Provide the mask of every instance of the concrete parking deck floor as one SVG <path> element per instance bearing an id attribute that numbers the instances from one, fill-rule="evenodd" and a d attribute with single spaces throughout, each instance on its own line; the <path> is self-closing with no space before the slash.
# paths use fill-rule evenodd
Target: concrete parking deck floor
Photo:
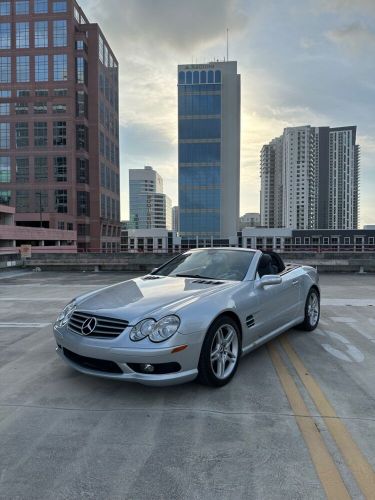
<path id="1" fill-rule="evenodd" d="M 228 386 L 214 390 L 193 383 L 175 387 L 152 388 L 85 376 L 70 369 L 55 354 L 52 324 L 57 314 L 70 299 L 78 294 L 130 277 L 120 273 L 20 273 L 0 274 L 0 499 L 235 499 L 322 499 L 331 492 L 330 497 L 341 500 L 343 488 L 348 492 L 347 498 L 375 498 L 374 478 L 375 456 L 375 275 L 322 275 L 322 316 L 319 330 L 309 334 L 292 329 L 270 346 L 264 346 L 242 359 L 236 376 Z"/>

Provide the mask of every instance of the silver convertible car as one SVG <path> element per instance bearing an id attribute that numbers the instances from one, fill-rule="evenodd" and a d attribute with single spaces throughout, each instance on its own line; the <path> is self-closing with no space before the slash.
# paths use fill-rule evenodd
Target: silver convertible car
<path id="1" fill-rule="evenodd" d="M 222 386 L 230 381 L 237 369 L 240 357 L 294 326 L 299 326 L 309 332 L 318 326 L 320 311 L 320 294 L 317 271 L 311 267 L 291 264 L 285 265 L 277 253 L 235 248 L 208 248 L 189 251 L 174 258 L 148 275 L 116 284 L 78 297 L 68 304 L 57 319 L 54 328 L 58 354 L 73 368 L 86 374 L 152 385 L 167 385 L 185 382 L 195 379 L 210 386 Z"/>

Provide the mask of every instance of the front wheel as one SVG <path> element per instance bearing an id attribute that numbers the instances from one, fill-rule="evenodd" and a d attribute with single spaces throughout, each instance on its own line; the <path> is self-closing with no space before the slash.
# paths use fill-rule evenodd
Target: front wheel
<path id="1" fill-rule="evenodd" d="M 241 350 L 241 343 L 239 329 L 235 321 L 226 315 L 216 319 L 209 329 L 203 343 L 198 368 L 198 381 L 203 384 L 215 387 L 220 387 L 228 383 L 234 375 L 237 369 Z"/>
<path id="2" fill-rule="evenodd" d="M 320 299 L 318 291 L 313 287 L 309 292 L 306 300 L 305 307 L 305 317 L 304 321 L 300 326 L 302 330 L 308 331 L 312 331 L 318 326 L 320 315 Z"/>

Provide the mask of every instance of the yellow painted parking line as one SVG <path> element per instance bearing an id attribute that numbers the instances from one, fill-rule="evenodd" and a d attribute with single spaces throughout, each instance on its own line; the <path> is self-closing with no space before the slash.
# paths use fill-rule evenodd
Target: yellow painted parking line
<path id="1" fill-rule="evenodd" d="M 346 427 L 337 415 L 334 409 L 315 380 L 304 365 L 301 360 L 288 341 L 284 336 L 280 341 L 292 364 L 322 417 L 329 431 L 336 443 L 340 451 L 357 482 L 358 485 L 364 496 L 368 499 L 375 499 L 375 475 L 374 471 L 364 455 L 355 442 Z"/>
<path id="2" fill-rule="evenodd" d="M 299 391 L 293 379 L 273 343 L 268 346 L 269 354 L 294 414 L 298 425 L 308 448 L 314 465 L 328 500 L 346 500 L 351 498 L 340 474 L 338 469 L 331 456 Z"/>

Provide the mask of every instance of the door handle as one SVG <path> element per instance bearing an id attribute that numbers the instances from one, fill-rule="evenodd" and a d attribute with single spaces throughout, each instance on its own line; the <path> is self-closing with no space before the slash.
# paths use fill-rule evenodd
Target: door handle
<path id="1" fill-rule="evenodd" d="M 295 280 L 297 281 L 293 281 L 292 284 L 295 286 L 299 284 L 299 280 Z"/>

